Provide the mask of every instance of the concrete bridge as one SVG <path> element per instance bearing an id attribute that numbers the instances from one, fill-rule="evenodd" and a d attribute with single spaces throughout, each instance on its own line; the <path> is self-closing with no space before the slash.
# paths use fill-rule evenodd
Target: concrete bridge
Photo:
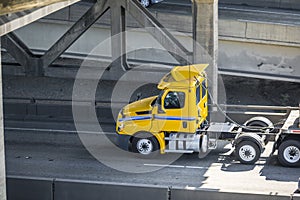
<path id="1" fill-rule="evenodd" d="M 147 9 L 141 7 L 137 0 L 114 0 L 82 1 L 74 0 L 59 2 L 55 0 L 47 2 L 41 1 L 28 2 L 21 0 L 16 4 L 0 4 L 1 13 L 0 22 L 0 33 L 2 44 L 2 67 L 4 77 L 10 77 L 12 81 L 7 81 L 7 88 L 17 88 L 18 98 L 24 98 L 31 104 L 26 106 L 25 113 L 42 113 L 55 107 L 31 106 L 35 100 L 31 92 L 27 97 L 22 91 L 28 90 L 27 86 L 37 90 L 43 101 L 49 101 L 52 97 L 47 89 L 55 88 L 65 94 L 65 80 L 69 86 L 68 92 L 72 90 L 73 81 L 82 63 L 89 65 L 90 69 L 85 75 L 84 79 L 93 79 L 93 67 L 102 68 L 106 75 L 104 80 L 118 80 L 120 76 L 119 72 L 128 71 L 138 65 L 146 63 L 147 67 L 139 78 L 145 81 L 156 81 L 174 65 L 186 64 L 198 62 L 210 62 L 212 67 L 209 72 L 212 80 L 216 84 L 218 74 L 259 79 L 292 82 L 300 82 L 300 68 L 298 64 L 300 60 L 300 3 L 295 0 L 240 1 L 230 0 L 220 0 L 217 6 L 217 1 L 187 0 L 166 0 Z M 0 199 L 5 199 L 5 181 L 3 131 L 3 116 L 0 116 L 1 140 L 1 167 L 0 172 L 1 183 Z M 212 86 L 213 96 L 217 98 L 218 94 L 217 84 Z M 13 137 L 18 129 L 9 129 L 13 132 L 9 141 L 21 141 Z M 98 97 L 110 99 L 109 95 L 102 93 Z M 294 174 L 288 176 L 289 188 L 293 183 L 291 178 Z M 11 83 L 21 83 L 21 87 L 12 87 Z M 35 156 L 40 157 L 39 153 L 32 147 Z M 43 91 L 35 88 L 38 83 Z M 55 82 L 62 85 L 47 85 Z M 42 134 L 37 140 L 47 136 Z M 286 195 L 286 187 L 281 190 Z M 199 48 L 196 43 L 200 44 L 204 49 Z M 10 150 L 10 155 L 17 152 Z M 122 33 L 127 29 L 126 36 Z M 33 137 L 29 134 L 28 141 Z M 100 49 L 94 50 L 100 44 Z M 111 90 L 111 84 L 106 89 Z M 227 192 L 233 188 L 226 188 Z M 0 90 L 1 101 L 3 96 Z M 111 37 L 116 39 L 106 40 Z M 15 163 L 14 159 L 9 163 Z M 266 186 L 265 182 L 259 182 Z M 285 195 L 283 199 L 289 198 Z M 261 86 L 256 84 L 256 88 Z"/>
<path id="2" fill-rule="evenodd" d="M 299 33 L 300 29 L 299 25 L 300 12 L 298 11 L 299 5 L 295 2 L 265 2 L 265 4 L 254 1 L 246 5 L 246 2 L 228 1 L 223 0 L 219 4 L 219 57 L 218 61 L 219 73 L 222 74 L 288 81 L 299 82 L 300 68 L 298 67 L 299 59 L 299 50 L 300 40 Z M 49 49 L 59 37 L 91 7 L 92 3 L 88 2 L 81 2 L 57 12 L 27 26 L 19 29 L 15 32 L 25 45 L 36 54 L 41 55 Z M 192 6 L 189 0 L 179 0 L 173 1 L 167 0 L 159 4 L 149 7 L 150 11 L 161 24 L 166 28 L 174 32 L 173 35 L 182 42 L 184 46 L 188 51 L 192 52 L 193 48 L 192 35 Z M 178 63 L 175 59 L 166 52 L 160 52 L 161 46 L 151 35 L 144 30 L 139 28 L 139 23 L 127 14 L 127 25 L 130 29 L 127 43 L 134 51 L 129 53 L 128 57 L 131 61 L 164 64 L 171 66 Z M 89 55 L 100 60 L 110 60 L 112 56 L 111 51 L 101 51 L 96 56 L 92 51 L 96 45 L 104 41 L 111 35 L 110 28 L 110 13 L 106 12 L 92 27 L 67 49 L 62 56 L 70 58 L 78 58 L 82 59 Z M 21 74 L 24 70 L 17 67 L 13 70 L 11 65 L 15 63 L 13 60 L 5 57 L 4 62 L 5 71 L 12 75 Z M 56 76 L 49 71 L 50 76 Z M 293 7 L 293 10 L 288 10 L 289 7 Z M 32 32 L 36 33 L 33 38 Z M 5 64 L 10 64 L 7 68 Z M 111 49 L 110 45 L 106 48 Z"/>

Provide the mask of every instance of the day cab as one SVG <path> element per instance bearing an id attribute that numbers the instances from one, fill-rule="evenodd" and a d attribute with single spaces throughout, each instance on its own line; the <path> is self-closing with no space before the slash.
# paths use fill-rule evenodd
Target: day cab
<path id="1" fill-rule="evenodd" d="M 194 64 L 196 65 L 180 66 L 174 67 L 170 72 L 163 77 L 157 87 L 161 91 L 159 95 L 143 99 L 129 104 L 122 108 L 118 116 L 116 126 L 116 130 L 118 134 L 118 143 L 121 148 L 145 155 L 146 156 L 156 152 L 164 153 L 168 152 L 170 144 L 169 139 L 174 136 L 180 140 L 188 140 L 193 141 L 196 132 L 206 120 L 208 113 L 208 107 L 207 103 L 208 99 L 207 82 L 205 70 L 208 64 Z M 186 142 L 180 144 L 177 142 L 177 147 L 173 149 L 181 150 L 185 149 Z M 178 148 L 178 144 L 182 146 L 181 148 Z M 190 142 L 189 146 L 193 145 Z"/>

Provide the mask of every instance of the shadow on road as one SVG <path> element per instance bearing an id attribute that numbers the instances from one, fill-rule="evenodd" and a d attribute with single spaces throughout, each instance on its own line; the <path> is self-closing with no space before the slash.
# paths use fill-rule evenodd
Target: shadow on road
<path id="1" fill-rule="evenodd" d="M 291 182 L 298 181 L 298 180 L 300 176 L 300 168 L 290 168 L 281 166 L 279 162 L 278 161 L 277 155 L 273 155 L 268 158 L 267 162 L 263 167 L 260 172 L 260 175 L 266 177 L 266 180 L 274 180 L 278 181 Z"/>

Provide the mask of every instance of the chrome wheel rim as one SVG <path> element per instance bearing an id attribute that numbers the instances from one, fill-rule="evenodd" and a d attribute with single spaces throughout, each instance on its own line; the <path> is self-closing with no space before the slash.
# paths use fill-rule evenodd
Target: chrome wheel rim
<path id="1" fill-rule="evenodd" d="M 255 159 L 256 155 L 256 151 L 255 151 L 254 147 L 253 147 L 250 145 L 246 145 L 242 146 L 239 150 L 239 155 L 241 159 L 247 162 L 249 162 Z"/>
<path id="2" fill-rule="evenodd" d="M 141 139 L 138 141 L 136 146 L 139 153 L 145 155 L 149 155 L 153 150 L 153 146 L 152 142 L 148 139 Z"/>
<path id="3" fill-rule="evenodd" d="M 283 155 L 285 160 L 290 163 L 295 163 L 299 161 L 300 159 L 300 151 L 298 147 L 294 146 L 289 146 L 284 150 Z"/>
<path id="4" fill-rule="evenodd" d="M 150 0 L 142 0 L 140 1 L 143 7 L 148 7 L 150 3 Z"/>

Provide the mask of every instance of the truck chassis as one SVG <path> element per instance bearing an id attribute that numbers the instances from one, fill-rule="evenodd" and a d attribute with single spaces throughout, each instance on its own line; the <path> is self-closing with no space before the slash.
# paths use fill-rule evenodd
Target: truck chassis
<path id="1" fill-rule="evenodd" d="M 272 154 L 278 149 L 278 158 L 280 163 L 284 166 L 291 167 L 295 167 L 300 165 L 300 143 L 299 110 L 291 110 L 282 127 L 275 127 L 271 121 L 264 117 L 254 117 L 245 122 L 242 126 L 232 123 L 211 123 L 198 130 L 195 135 L 185 136 L 188 134 L 180 133 L 172 133 L 165 139 L 169 142 L 165 153 L 188 153 L 199 152 L 200 154 L 204 154 L 209 150 L 216 149 L 218 140 L 232 141 L 232 146 L 235 150 L 235 154 L 241 163 L 246 164 L 254 164 L 259 158 L 264 149 L 266 144 L 270 141 L 274 142 Z"/>

